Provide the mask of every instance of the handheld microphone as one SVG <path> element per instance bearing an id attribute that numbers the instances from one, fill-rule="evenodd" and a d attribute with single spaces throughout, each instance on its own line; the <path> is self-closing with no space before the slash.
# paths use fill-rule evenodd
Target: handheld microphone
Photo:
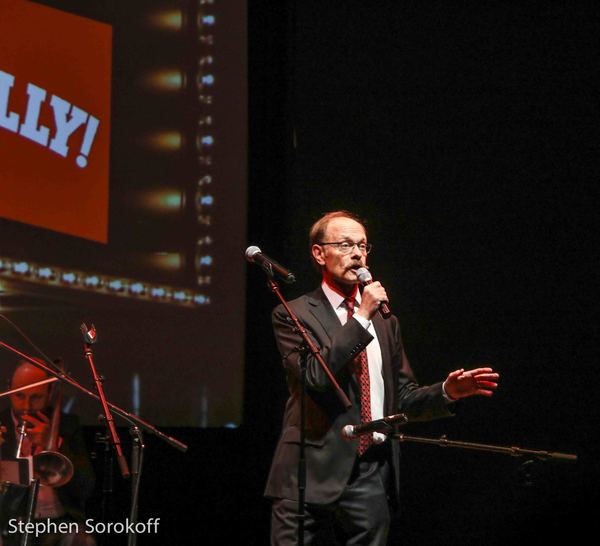
<path id="1" fill-rule="evenodd" d="M 372 284 L 373 280 L 372 276 L 368 269 L 362 267 L 356 270 L 356 274 L 360 283 L 364 285 Z M 379 312 L 384 319 L 388 319 L 392 314 L 390 309 L 388 305 L 384 302 L 382 302 L 379 307 Z"/>
<path id="2" fill-rule="evenodd" d="M 393 425 L 404 424 L 409 421 L 405 413 L 398 414 L 389 416 L 357 425 L 347 425 L 342 428 L 342 436 L 347 439 L 351 439 L 375 432 L 388 433 L 392 432 Z"/>
<path id="3" fill-rule="evenodd" d="M 249 246 L 245 252 L 245 256 L 248 262 L 258 264 L 271 278 L 275 273 L 279 276 L 288 284 L 294 283 L 296 279 L 292 272 L 269 257 L 262 253 L 261 249 L 257 246 Z"/>

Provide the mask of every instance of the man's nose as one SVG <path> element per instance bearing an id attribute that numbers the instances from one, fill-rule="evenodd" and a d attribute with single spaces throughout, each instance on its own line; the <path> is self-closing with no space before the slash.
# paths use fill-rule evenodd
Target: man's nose
<path id="1" fill-rule="evenodd" d="M 361 259 L 363 255 L 358 246 L 358 244 L 354 244 L 354 245 L 352 248 L 351 257 L 354 259 Z"/>

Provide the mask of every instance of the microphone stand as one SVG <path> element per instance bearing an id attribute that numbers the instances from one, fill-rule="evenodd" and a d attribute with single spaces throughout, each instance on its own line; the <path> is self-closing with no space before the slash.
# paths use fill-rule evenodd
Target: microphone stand
<path id="1" fill-rule="evenodd" d="M 85 356 L 90 366 L 103 411 L 106 425 L 109 433 L 109 437 L 117 456 L 117 460 L 123 479 L 130 478 L 130 474 L 125 456 L 124 456 L 119 438 L 110 409 L 108 406 L 103 387 L 104 378 L 98 375 L 93 358 L 92 344 L 96 342 L 97 338 L 94 325 L 88 330 L 87 326 L 83 322 L 81 329 L 84 339 Z"/>
<path id="2" fill-rule="evenodd" d="M 397 434 L 392 436 L 402 442 L 406 442 L 417 443 L 462 449 L 498 453 L 514 456 L 531 456 L 541 460 L 554 460 L 568 462 L 576 462 L 578 458 L 575 454 L 525 449 L 518 447 L 511 447 L 450 440 L 443 434 L 439 439 L 409 436 L 404 434 Z"/>
<path id="3" fill-rule="evenodd" d="M 348 426 L 343 428 L 341 432 L 343 437 L 350 438 L 370 434 L 375 431 L 384 433 L 390 437 L 401 442 L 433 445 L 444 448 L 450 447 L 459 449 L 503 454 L 518 457 L 526 456 L 530 458 L 521 465 L 523 469 L 535 459 L 543 461 L 552 460 L 563 462 L 577 462 L 578 455 L 551 451 L 526 449 L 515 446 L 506 446 L 449 440 L 444 433 L 440 438 L 417 437 L 399 433 L 391 434 L 394 426 L 407 424 L 408 420 L 405 414 L 398 414 L 389 416 L 361 425 L 364 430 L 356 431 L 356 426 Z M 350 431 L 345 430 L 350 427 Z"/>
<path id="4" fill-rule="evenodd" d="M 394 426 L 400 426 L 410 423 L 405 413 L 395 414 L 355 426 L 349 425 L 342 428 L 341 433 L 343 437 L 352 438 L 375 432 L 381 432 L 401 442 L 417 443 L 469 450 L 499 453 L 514 456 L 532 456 L 541 460 L 553 459 L 568 462 L 577 462 L 577 455 L 564 453 L 525 449 L 513 446 L 502 446 L 469 442 L 449 440 L 444 433 L 440 438 L 417 437 L 399 433 L 391 434 Z"/>
<path id="5" fill-rule="evenodd" d="M 133 438 L 133 443 L 131 455 L 131 484 L 132 492 L 130 520 L 133 527 L 137 523 L 139 499 L 139 489 L 141 481 L 141 477 L 144 449 L 143 436 L 141 430 L 136 426 L 130 427 L 130 433 Z M 128 537 L 128 546 L 135 546 L 137 542 L 137 533 L 131 532 Z"/>
<path id="6" fill-rule="evenodd" d="M 300 432 L 298 478 L 298 546 L 304 546 L 305 504 L 306 479 L 305 438 L 306 421 L 305 410 L 306 384 L 306 361 L 309 351 L 317 361 L 329 379 L 342 405 L 347 409 L 351 408 L 352 404 L 337 382 L 324 360 L 319 349 L 313 341 L 294 313 L 281 293 L 278 283 L 273 279 L 273 272 L 265 269 L 268 276 L 267 285 L 278 298 L 284 307 L 294 326 L 294 330 L 299 333 L 303 341 L 295 350 L 299 353 L 300 372 Z"/>
<path id="7" fill-rule="evenodd" d="M 100 511 L 100 521 L 106 521 L 113 517 L 112 508 L 112 503 L 114 479 L 113 451 L 111 449 L 108 435 L 97 432 L 95 436 L 96 448 L 95 454 L 101 449 L 103 450 L 102 465 L 103 471 L 102 493 Z M 108 539 L 105 534 L 100 534 L 97 541 L 99 546 L 104 546 L 108 543 Z"/>
<path id="8" fill-rule="evenodd" d="M 92 350 L 92 343 L 96 343 L 96 330 L 93 324 L 89 331 L 85 323 L 81 325 L 81 332 L 83 335 L 83 345 L 85 349 L 85 356 L 92 371 L 92 376 L 96 385 L 96 389 L 100 398 L 100 403 L 108 431 L 110 440 L 117 455 L 117 462 L 121 471 L 121 476 L 126 479 L 130 476 L 129 470 L 125 456 L 121 447 L 121 441 L 111 412 L 106 401 L 106 397 L 104 394 L 104 377 L 99 376 L 94 363 L 94 354 Z"/>
<path id="9" fill-rule="evenodd" d="M 25 520 L 25 531 L 21 537 L 19 544 L 19 546 L 28 546 L 33 544 L 33 538 L 31 541 L 30 531 L 28 530 L 34 518 L 40 484 L 39 479 L 35 478 L 30 481 L 28 489 L 27 501 Z"/>

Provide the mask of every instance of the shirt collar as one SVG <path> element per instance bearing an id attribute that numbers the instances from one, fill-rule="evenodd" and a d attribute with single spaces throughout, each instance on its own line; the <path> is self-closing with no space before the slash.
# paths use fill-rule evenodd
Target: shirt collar
<path id="1" fill-rule="evenodd" d="M 338 292 L 329 286 L 325 280 L 323 280 L 321 285 L 322 289 L 333 308 L 333 309 L 337 309 L 344 304 L 346 297 L 342 295 Z M 359 307 L 361 302 L 361 295 L 357 284 L 357 287 L 354 296 L 356 304 L 355 303 L 356 307 Z"/>

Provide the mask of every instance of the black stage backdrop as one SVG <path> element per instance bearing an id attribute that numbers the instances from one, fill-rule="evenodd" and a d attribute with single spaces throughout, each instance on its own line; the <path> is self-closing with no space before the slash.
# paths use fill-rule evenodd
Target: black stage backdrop
<path id="1" fill-rule="evenodd" d="M 548 539 L 551 543 L 590 524 L 588 507 L 597 499 L 594 443 L 598 422 L 595 392 L 599 383 L 595 353 L 598 325 L 593 289 L 600 146 L 597 30 L 600 12 L 596 3 L 519 5 L 466 2 L 302 2 L 288 12 L 288 38 L 284 45 L 278 33 L 267 26 L 275 15 L 254 12 L 253 35 L 267 34 L 259 44 L 251 42 L 251 84 L 250 237 L 292 269 L 300 281 L 284 293 L 291 298 L 316 285 L 307 258 L 307 228 L 323 212 L 345 207 L 367 218 L 374 249 L 370 257 L 372 273 L 387 287 L 392 307 L 401 320 L 407 352 L 420 382 L 434 382 L 455 368 L 491 364 L 502 374 L 501 388 L 492 400 L 467 400 L 454 420 L 405 428 L 407 433 L 578 453 L 579 465 L 533 464 L 503 456 L 408 445 L 403 448 L 403 512 L 391 533 L 398 543 L 477 544 Z M 274 300 L 263 285 L 260 271 L 249 273 L 246 423 L 274 441 L 285 393 L 267 322 Z M 285 150 L 276 144 L 281 138 L 289 144 Z M 286 45 L 286 58 L 275 52 Z"/>
<path id="2" fill-rule="evenodd" d="M 470 2 L 303 2 L 249 3 L 249 240 L 296 271 L 298 283 L 284 292 L 290 299 L 313 287 L 317 281 L 308 265 L 306 231 L 319 213 L 342 207 L 366 217 L 375 249 L 371 261 L 373 274 L 387 286 L 393 309 L 401 319 L 406 346 L 416 374 L 423 383 L 438 380 L 455 368 L 489 363 L 502 373 L 501 388 L 492 400 L 467 400 L 455 420 L 409 427 L 408 433 L 578 453 L 579 464 L 527 464 L 509 457 L 411 445 L 403 448 L 403 512 L 394 524 L 392 543 L 427 544 L 561 543 L 565 534 L 573 539 L 594 525 L 588 513 L 598 500 L 593 448 L 598 422 L 598 364 L 594 351 L 598 328 L 593 292 L 600 140 L 598 48 L 599 9 L 596 2 L 520 4 Z M 162 517 L 160 539 L 142 536 L 139 543 L 178 543 L 177 538 L 193 534 L 199 544 L 268 544 L 269 506 L 260 498 L 280 424 L 286 391 L 270 327 L 270 312 L 275 303 L 258 268 L 248 271 L 246 368 L 244 425 L 236 430 L 172 429 L 191 449 L 184 456 L 149 438 L 140 517 Z M 116 520 L 125 514 L 127 487 L 117 482 Z"/>

